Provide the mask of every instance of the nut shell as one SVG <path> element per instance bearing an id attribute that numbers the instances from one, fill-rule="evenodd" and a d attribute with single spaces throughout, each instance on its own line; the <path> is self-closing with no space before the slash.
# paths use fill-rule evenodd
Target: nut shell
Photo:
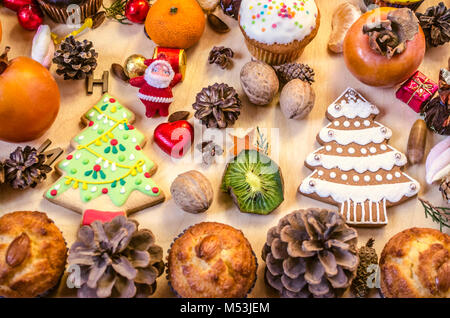
<path id="1" fill-rule="evenodd" d="M 186 212 L 193 213 L 195 214 L 205 212 L 212 204 L 214 193 L 210 182 L 202 173 L 192 170 L 179 175 L 173 182 L 170 190 L 175 203 Z"/>
<path id="2" fill-rule="evenodd" d="M 311 86 L 307 83 L 298 79 L 294 79 L 285 85 L 280 95 L 280 107 L 285 117 L 289 119 L 301 119 L 307 116 L 311 111 L 314 106 L 315 100 L 315 93 Z"/>
<path id="3" fill-rule="evenodd" d="M 252 61 L 245 64 L 241 70 L 240 77 L 241 85 L 250 102 L 256 105 L 267 105 L 272 101 L 279 89 L 279 81 L 273 68 L 267 64 L 259 61 Z"/>

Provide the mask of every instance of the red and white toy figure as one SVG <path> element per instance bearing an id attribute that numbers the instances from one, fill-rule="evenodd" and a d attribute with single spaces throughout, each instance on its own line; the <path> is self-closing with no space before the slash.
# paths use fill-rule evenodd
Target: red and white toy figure
<path id="1" fill-rule="evenodd" d="M 157 57 L 159 58 L 146 60 L 144 63 L 148 66 L 144 75 L 130 79 L 130 83 L 132 86 L 140 88 L 138 95 L 139 98 L 146 107 L 146 116 L 150 118 L 154 117 L 158 111 L 161 116 L 168 116 L 169 112 L 168 109 L 173 100 L 172 88 L 181 81 L 182 77 L 181 73 L 175 73 L 171 64 L 167 61 L 163 55 Z"/>

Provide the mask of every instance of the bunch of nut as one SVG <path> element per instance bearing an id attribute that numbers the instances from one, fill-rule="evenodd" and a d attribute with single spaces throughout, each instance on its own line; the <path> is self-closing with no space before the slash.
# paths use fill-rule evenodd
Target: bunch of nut
<path id="1" fill-rule="evenodd" d="M 241 85 L 243 90 L 252 104 L 262 106 L 271 104 L 278 92 L 280 87 L 280 81 L 283 85 L 279 99 L 281 111 L 287 119 L 301 119 L 307 116 L 311 111 L 314 105 L 315 99 L 315 93 L 311 86 L 314 81 L 314 72 L 308 65 L 297 63 L 289 63 L 273 67 L 260 61 L 250 61 L 243 66 L 240 75 Z"/>

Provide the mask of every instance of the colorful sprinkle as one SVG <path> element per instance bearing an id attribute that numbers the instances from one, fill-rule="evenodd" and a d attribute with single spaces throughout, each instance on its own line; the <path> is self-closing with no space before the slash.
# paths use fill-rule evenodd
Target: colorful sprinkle
<path id="1" fill-rule="evenodd" d="M 52 195 L 50 196 L 56 196 L 57 194 L 57 190 L 53 189 L 55 190 L 51 190 L 50 194 Z"/>

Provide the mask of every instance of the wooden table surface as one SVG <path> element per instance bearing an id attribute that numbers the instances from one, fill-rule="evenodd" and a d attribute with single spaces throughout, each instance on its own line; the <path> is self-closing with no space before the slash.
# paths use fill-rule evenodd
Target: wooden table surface
<path id="1" fill-rule="evenodd" d="M 165 202 L 132 215 L 142 227 L 151 229 L 156 236 L 157 243 L 163 247 L 165 254 L 174 238 L 187 227 L 203 221 L 215 221 L 225 223 L 242 230 L 250 242 L 258 258 L 258 281 L 249 297 L 263 297 L 274 296 L 265 285 L 263 277 L 264 263 L 260 257 L 268 229 L 276 224 L 281 217 L 297 209 L 311 207 L 336 208 L 298 194 L 297 190 L 300 183 L 311 171 L 303 166 L 303 162 L 308 154 L 318 148 L 316 136 L 320 129 L 329 122 L 324 115 L 328 105 L 348 87 L 353 87 L 382 110 L 377 120 L 394 131 L 389 144 L 405 153 L 410 127 L 419 116 L 405 104 L 395 98 L 395 89 L 382 89 L 369 87 L 356 80 L 346 69 L 342 55 L 331 54 L 326 48 L 331 29 L 331 18 L 336 5 L 344 1 L 316 0 L 322 15 L 320 28 L 317 36 L 305 50 L 299 61 L 309 64 L 316 71 L 316 80 L 313 86 L 316 93 L 315 107 L 307 118 L 300 120 L 287 120 L 278 107 L 278 96 L 267 108 L 250 105 L 241 88 L 239 78 L 240 68 L 251 59 L 236 21 L 228 17 L 223 17 L 232 29 L 228 34 L 216 34 L 207 26 L 203 36 L 198 44 L 187 51 L 187 66 L 186 79 L 174 89 L 175 100 L 170 108 L 170 112 L 181 110 L 193 111 L 191 106 L 197 93 L 204 87 L 217 82 L 224 82 L 236 88 L 243 102 L 242 112 L 234 127 L 246 129 L 258 126 L 265 128 L 279 128 L 279 146 L 281 150 L 277 160 L 285 177 L 285 200 L 278 209 L 268 216 L 241 214 L 228 196 L 218 191 L 225 164 L 223 160 L 208 168 L 187 158 L 175 163 L 153 143 L 152 138 L 154 128 L 166 118 L 147 119 L 144 115 L 144 107 L 136 97 L 137 89 L 111 77 L 109 92 L 136 114 L 136 127 L 148 137 L 148 142 L 143 151 L 159 166 L 154 178 L 166 194 Z M 92 40 L 99 55 L 96 77 L 100 77 L 103 70 L 109 70 L 112 63 L 122 63 L 129 55 L 138 53 L 150 58 L 156 45 L 145 37 L 142 25 L 125 26 L 110 20 L 95 30 L 89 31 L 80 37 Z M 61 108 L 55 123 L 44 136 L 27 144 L 37 147 L 48 138 L 52 140 L 53 144 L 67 150 L 71 138 L 80 132 L 79 117 L 101 97 L 100 88 L 96 87 L 93 95 L 87 96 L 84 81 L 65 81 L 55 75 L 55 65 L 50 70 L 56 77 L 61 93 Z M 53 172 L 47 180 L 35 188 L 24 191 L 14 191 L 4 187 L 0 187 L 0 215 L 17 210 L 34 210 L 46 212 L 62 231 L 69 246 L 73 243 L 81 219 L 80 215 L 43 199 L 42 195 L 57 178 Z M 199 170 L 209 178 L 215 191 L 213 204 L 206 213 L 195 215 L 183 212 L 170 197 L 170 185 L 178 174 L 193 169 Z M 416 198 L 388 210 L 389 225 L 375 229 L 358 229 L 360 245 L 371 237 L 375 238 L 375 246 L 379 254 L 390 237 L 403 230 L 412 227 L 427 227 L 439 229 L 438 225 L 425 217 L 423 207 Z M 13 12 L 2 7 L 0 14 L 3 31 L 2 47 L 8 45 L 12 48 L 9 56 L 30 55 L 33 33 L 21 28 Z M 449 44 L 436 48 L 429 49 L 419 70 L 437 82 L 440 67 L 446 67 L 449 56 Z M 209 65 L 207 61 L 209 50 L 216 45 L 230 47 L 237 53 L 231 70 L 223 70 L 215 65 Z M 405 170 L 422 185 L 419 195 L 437 204 L 443 204 L 438 187 L 426 185 L 424 164 L 409 167 Z M 153 297 L 173 297 L 164 275 L 158 279 L 158 288 Z M 19 144 L 0 142 L 0 159 L 4 159 Z M 427 140 L 427 151 L 444 137 L 429 133 Z M 424 11 L 428 6 L 437 4 L 439 0 L 426 0 L 419 10 Z M 450 5 L 450 0 L 445 0 L 446 5 Z"/>

